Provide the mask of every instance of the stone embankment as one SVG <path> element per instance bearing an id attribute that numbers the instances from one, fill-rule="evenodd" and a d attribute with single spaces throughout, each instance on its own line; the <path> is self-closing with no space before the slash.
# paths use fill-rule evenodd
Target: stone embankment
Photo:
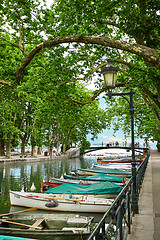
<path id="1" fill-rule="evenodd" d="M 42 155 L 34 154 L 36 155 L 32 156 L 29 154 L 28 153 L 23 155 L 23 157 L 21 154 L 17 153 L 12 153 L 11 158 L 7 158 L 4 156 L 0 156 L 0 164 L 8 164 L 17 162 L 31 162 L 44 161 L 48 160 L 47 161 L 59 159 L 66 159 L 74 157 L 79 157 L 80 155 L 80 149 L 78 148 L 71 148 L 64 154 L 60 154 L 58 155 L 54 154 L 51 156 L 45 154 L 45 153 Z"/>

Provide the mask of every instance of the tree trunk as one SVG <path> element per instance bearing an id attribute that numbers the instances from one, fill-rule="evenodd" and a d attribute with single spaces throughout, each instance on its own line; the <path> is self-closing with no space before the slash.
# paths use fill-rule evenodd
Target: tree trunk
<path id="1" fill-rule="evenodd" d="M 60 141 L 58 141 L 57 144 L 57 153 L 59 151 L 60 145 Z"/>
<path id="2" fill-rule="evenodd" d="M 38 146 L 37 153 L 39 155 L 41 155 L 41 148 L 42 147 Z"/>
<path id="3" fill-rule="evenodd" d="M 61 134 L 57 136 L 59 137 L 56 139 L 58 139 L 57 146 L 57 153 L 60 149 L 61 152 L 60 145 L 62 141 L 62 134 Z"/>
<path id="4" fill-rule="evenodd" d="M 63 153 L 67 152 L 66 151 L 67 144 L 69 140 L 70 135 L 72 130 L 75 126 L 76 125 L 71 125 L 69 130 L 68 131 L 65 142 L 64 141 L 63 148 Z"/>
<path id="5" fill-rule="evenodd" d="M 66 151 L 66 143 L 64 143 L 63 146 L 62 153 L 65 153 Z M 65 142 L 66 142 L 66 141 L 65 140 Z"/>
<path id="6" fill-rule="evenodd" d="M 21 145 L 21 154 L 24 155 L 25 153 L 25 139 L 23 137 Z"/>
<path id="7" fill-rule="evenodd" d="M 53 147 L 50 147 L 49 150 L 49 154 L 51 160 L 52 157 L 52 153 Z"/>
<path id="8" fill-rule="evenodd" d="M 20 138 L 22 142 L 21 145 L 21 153 L 22 155 L 25 154 L 25 147 L 28 143 L 30 135 L 30 134 L 29 130 L 27 134 L 27 132 L 22 136 L 20 133 Z"/>
<path id="9" fill-rule="evenodd" d="M 0 142 L 0 156 L 5 156 L 5 153 L 4 142 Z"/>
<path id="10" fill-rule="evenodd" d="M 12 135 L 10 132 L 8 135 L 7 133 L 6 147 L 6 156 L 7 158 L 11 158 L 11 135 Z"/>
<path id="11" fill-rule="evenodd" d="M 31 156 L 35 156 L 34 152 L 35 148 L 35 146 L 33 145 L 31 145 Z"/>

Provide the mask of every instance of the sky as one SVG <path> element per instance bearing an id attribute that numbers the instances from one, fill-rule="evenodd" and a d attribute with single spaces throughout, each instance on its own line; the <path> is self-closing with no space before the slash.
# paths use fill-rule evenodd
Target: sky
<path id="1" fill-rule="evenodd" d="M 103 133 L 98 134 L 98 138 L 93 141 L 91 141 L 91 135 L 88 135 L 88 136 L 87 140 L 90 141 L 91 145 L 98 145 L 103 143 L 103 145 L 105 145 L 110 142 L 113 142 L 118 141 L 121 146 L 123 146 L 125 139 L 124 134 L 122 130 L 117 131 L 114 135 L 114 132 L 112 128 L 110 130 L 106 129 L 102 132 Z M 138 138 L 140 139 L 135 138 L 135 144 L 136 142 L 138 143 L 139 141 L 139 146 L 142 147 L 144 146 L 144 139 Z M 105 105 L 105 102 L 104 98 L 100 97 L 100 107 L 104 109 Z M 154 148 L 155 150 L 157 142 L 155 142 L 149 141 L 149 144 L 150 148 Z M 129 138 L 127 138 L 127 145 L 128 147 L 131 142 L 131 139 Z"/>

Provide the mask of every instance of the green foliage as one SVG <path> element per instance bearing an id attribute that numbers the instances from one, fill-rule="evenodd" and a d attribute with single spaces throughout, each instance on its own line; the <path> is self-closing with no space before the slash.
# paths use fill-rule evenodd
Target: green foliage
<path id="1" fill-rule="evenodd" d="M 110 0 L 105 2 L 100 0 L 90 1 L 69 0 L 65 1 L 53 1 L 49 8 L 44 0 L 17 0 L 4 0 L 0 5 L 0 18 L 1 22 L 0 33 L 0 59 L 0 119 L 2 123 L 0 127 L 0 132 L 6 141 L 10 133 L 12 137 L 12 143 L 17 142 L 18 137 L 24 140 L 34 139 L 34 144 L 41 146 L 45 142 L 48 146 L 52 142 L 76 142 L 86 138 L 87 134 L 91 133 L 94 139 L 105 128 L 110 126 L 113 120 L 115 131 L 121 127 L 127 136 L 129 132 L 129 117 L 127 104 L 121 99 L 111 100 L 112 106 L 107 102 L 108 110 L 104 111 L 99 108 L 97 100 L 85 106 L 73 104 L 73 99 L 79 102 L 85 102 L 94 95 L 83 87 L 94 78 L 97 89 L 103 89 L 103 83 L 100 70 L 100 65 L 110 58 L 121 69 L 117 81 L 117 86 L 123 86 L 120 91 L 128 91 L 132 88 L 137 92 L 134 97 L 136 134 L 142 129 L 145 135 L 155 140 L 159 139 L 160 100 L 160 90 L 159 83 L 160 79 L 159 60 L 159 24 L 160 17 L 159 13 L 160 5 L 158 0 L 137 1 L 129 0 L 124 1 Z M 89 37 L 86 42 L 73 42 L 74 35 Z M 56 38 L 55 44 L 50 43 Z M 65 43 L 66 35 L 69 39 Z M 39 47 L 43 41 L 42 48 Z"/>
<path id="2" fill-rule="evenodd" d="M 89 149 L 91 144 L 90 143 L 89 141 L 85 140 L 84 140 L 80 142 L 81 153 L 84 154 L 85 152 L 85 150 Z"/>

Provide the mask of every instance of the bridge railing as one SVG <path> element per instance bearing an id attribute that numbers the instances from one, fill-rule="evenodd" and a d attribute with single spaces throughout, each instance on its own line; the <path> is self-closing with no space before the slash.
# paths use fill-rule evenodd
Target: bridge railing
<path id="1" fill-rule="evenodd" d="M 99 150 L 112 149 L 122 149 L 125 150 L 123 149 L 130 150 L 131 150 L 131 147 L 130 146 L 126 147 L 122 146 L 91 146 L 89 149 L 85 150 L 85 153 L 87 153 Z M 149 149 L 146 147 L 135 147 L 135 151 L 140 152 L 142 150 L 148 151 L 147 150 Z"/>
<path id="2" fill-rule="evenodd" d="M 129 233 L 130 235 L 131 231 L 131 225 L 133 214 L 132 202 L 133 182 L 133 176 L 129 181 L 116 198 L 112 205 L 108 208 L 107 212 L 106 212 L 89 237 L 88 240 L 99 240 L 104 239 L 111 240 L 113 239 L 126 240 Z M 149 157 L 148 153 L 145 159 L 139 167 L 137 171 L 136 177 L 137 189 L 137 191 L 139 195 L 140 191 L 148 161 Z"/>

